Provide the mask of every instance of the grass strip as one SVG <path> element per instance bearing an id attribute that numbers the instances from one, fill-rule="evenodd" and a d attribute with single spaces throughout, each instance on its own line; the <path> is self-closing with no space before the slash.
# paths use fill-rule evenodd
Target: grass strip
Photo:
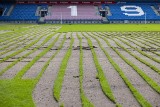
<path id="1" fill-rule="evenodd" d="M 84 76 L 83 71 L 84 73 L 83 66 L 83 56 L 82 43 L 82 39 L 78 34 L 77 36 L 79 40 L 80 51 L 79 64 L 79 71 L 80 75 L 79 79 L 80 85 L 80 94 L 82 105 L 82 107 L 94 107 L 93 103 L 89 101 L 89 100 L 86 96 L 83 89 L 83 80 Z"/>
<path id="2" fill-rule="evenodd" d="M 92 53 L 94 62 L 98 73 L 98 77 L 100 82 L 100 84 L 104 93 L 106 96 L 107 97 L 115 104 L 116 104 L 116 102 L 113 94 L 109 84 L 106 78 L 103 70 L 100 64 L 99 63 L 95 50 L 94 50 L 92 42 L 87 36 L 83 35 L 87 40 L 87 41 Z"/>
<path id="3" fill-rule="evenodd" d="M 24 44 L 28 42 L 31 42 L 33 40 L 35 40 L 33 39 L 37 36 L 34 36 L 30 38 L 28 36 L 28 39 L 23 41 L 23 42 L 20 43 L 22 44 L 17 43 L 15 43 L 15 46 L 11 48 L 5 50 L 0 53 L 0 57 L 1 56 L 9 52 L 22 46 L 23 43 Z M 24 47 L 22 47 L 22 48 L 23 48 Z"/>
<path id="4" fill-rule="evenodd" d="M 5 43 L 3 43 L 4 45 L 2 48 L 0 48 L 0 50 L 6 49 L 5 48 L 8 48 L 9 46 L 12 46 L 14 45 L 17 44 L 22 41 L 23 44 L 23 40 L 25 40 L 25 39 L 29 39 L 29 37 L 32 37 L 33 34 L 37 34 L 38 32 L 34 32 L 33 34 L 27 34 L 27 32 L 23 35 L 22 34 L 20 35 L 21 36 L 15 39 L 15 36 L 14 36 L 14 39 L 11 40 L 11 41 L 7 41 Z M 27 35 L 27 37 L 25 37 Z M 44 33 L 44 32 L 43 32 Z M 28 36 L 29 35 L 29 36 Z M 35 37 L 35 36 L 34 36 Z M 19 45 L 20 45 L 20 44 Z M 2 45 L 1 46 L 2 46 Z"/>
<path id="5" fill-rule="evenodd" d="M 20 38 L 22 35 L 19 35 L 21 34 L 16 32 L 16 34 L 12 34 L 10 37 L 10 34 L 8 38 L 8 35 L 5 35 L 5 37 L 0 39 L 1 46 L 3 44 L 5 44 L 5 42 L 11 42 L 15 40 Z"/>
<path id="6" fill-rule="evenodd" d="M 16 26 L 10 26 L 9 24 L 10 28 L 9 29 L 7 24 L 7 26 L 3 26 L 3 27 L 2 29 L 1 27 L 0 30 L 2 30 L 4 29 L 3 28 L 5 28 L 4 30 L 8 30 L 12 31 L 11 32 L 7 32 L 2 34 L 0 34 L 0 37 L 3 37 L 5 35 L 3 34 L 8 35 L 9 35 L 17 33 L 21 33 L 24 32 L 32 30 L 31 31 L 33 30 L 28 28 L 27 29 L 22 27 L 21 25 L 19 28 Z M 38 29 L 38 27 L 36 25 L 34 28 Z M 20 29 L 20 27 L 21 27 L 21 28 Z"/>
<path id="7" fill-rule="evenodd" d="M 37 82 L 36 83 L 39 81 L 45 71 L 49 65 L 51 61 L 51 59 L 52 61 L 54 57 L 55 59 L 55 57 L 59 52 L 62 48 L 66 40 L 66 35 L 65 35 L 62 42 L 61 43 L 57 50 L 49 59 L 45 64 L 41 70 L 41 71 L 35 79 Z"/>
<path id="8" fill-rule="evenodd" d="M 65 73 L 69 59 L 72 53 L 72 46 L 74 42 L 74 38 L 72 36 L 71 39 L 70 46 L 65 55 L 63 58 L 62 62 L 60 66 L 60 68 L 58 72 L 57 76 L 54 82 L 53 91 L 53 95 L 56 101 L 59 101 L 60 97 L 60 95 L 61 91 L 64 78 Z"/>
<path id="9" fill-rule="evenodd" d="M 136 40 L 136 41 L 141 43 L 145 45 L 151 47 L 149 48 L 153 48 L 155 47 L 151 46 L 151 44 L 154 45 L 156 44 L 150 43 L 148 43 L 153 41 L 151 41 L 147 42 L 146 39 L 143 38 L 139 39 L 132 37 L 131 36 L 129 40 L 132 39 Z M 152 52 L 153 54 L 157 54 L 155 55 L 160 56 L 160 53 L 158 53 L 154 51 L 149 51 Z M 157 51 L 159 50 L 158 48 Z M 157 39 L 156 37 L 155 39 Z M 139 45 L 138 43 L 137 45 Z M 158 46 L 157 44 L 156 46 Z M 143 40 L 143 41 L 142 42 L 142 40 Z M 142 47 L 142 46 L 141 45 L 141 47 Z M 160 46 L 159 45 L 159 47 L 160 47 Z"/>
<path id="10" fill-rule="evenodd" d="M 119 74 L 124 81 L 126 85 L 127 85 L 134 96 L 139 103 L 142 107 L 152 107 L 152 106 L 139 92 L 132 84 L 129 80 L 125 75 L 122 70 L 119 66 L 112 58 L 104 48 L 98 39 L 97 38 L 95 39 L 99 41 L 97 42 L 101 45 L 100 46 L 104 52 L 110 62 L 115 69 Z M 137 70 L 138 67 L 137 67 L 123 56 L 116 48 L 112 47 L 108 41 L 108 40 L 103 37 L 99 36 L 101 38 L 106 42 L 108 46 L 114 50 L 124 61 L 132 67 L 134 65 L 133 69 L 134 68 L 137 72 L 138 70 L 138 73 L 143 74 L 140 70 L 140 69 Z M 144 78 L 146 76 L 145 74 Z"/>
<path id="11" fill-rule="evenodd" d="M 33 33 L 33 29 L 28 29 L 30 30 L 25 30 L 23 33 L 22 31 L 18 32 L 20 31 L 14 32 L 13 36 L 9 37 L 11 38 L 6 38 L 7 34 L 5 37 L 5 39 L 0 40 L 1 42 L 0 41 L 1 45 L 0 43 L 1 47 L 2 45 L 6 45 L 6 44 L 11 42 L 14 41 L 18 40 L 18 39 L 27 34 L 30 35 L 34 34 Z M 42 30 L 44 30 L 44 29 L 38 30 L 41 28 L 36 28 L 35 30 L 34 28 L 34 33 L 37 34 Z M 48 28 L 44 28 L 46 29 Z M 2 42 L 3 41 L 5 42 Z"/>
<path id="12" fill-rule="evenodd" d="M 141 54 L 156 62 L 159 63 L 160 63 L 160 60 L 159 60 L 155 58 L 150 55 L 149 55 L 146 53 L 135 47 L 131 45 L 129 45 L 131 44 L 123 40 L 118 37 L 119 39 L 120 40 L 124 43 L 137 51 Z M 133 41 L 127 38 L 123 37 L 121 38 L 123 38 L 130 41 L 131 42 L 135 44 L 136 44 L 136 45 L 141 47 L 142 46 Z M 117 37 L 116 36 L 116 38 L 117 38 Z"/>
<path id="13" fill-rule="evenodd" d="M 11 49 L 6 49 L 6 50 L 1 52 L 0 55 L 0 56 L 6 54 L 6 53 L 11 51 L 21 46 L 21 44 L 23 44 L 34 39 L 36 36 L 37 35 L 32 36 L 28 36 L 28 39 L 26 36 L 27 40 L 22 41 L 20 45 L 18 40 L 17 42 L 16 40 L 15 47 L 13 44 L 14 47 L 9 48 Z M 8 46 L 6 44 L 10 43 L 11 42 L 6 42 L 8 43 L 4 44 L 5 46 L 4 47 Z M 34 34 L 36 34 L 35 32 Z M 29 39 L 31 40 L 28 40 Z"/>
<path id="14" fill-rule="evenodd" d="M 145 41 L 137 40 L 138 39 L 132 38 L 130 37 L 131 39 L 134 39 L 135 41 L 140 42 L 141 44 L 143 44 L 151 48 L 155 48 L 149 44 L 148 44 L 148 42 L 144 42 Z M 157 56 L 160 56 L 160 53 L 157 53 L 155 51 L 149 51 L 152 52 L 153 54 L 156 54 Z M 140 46 L 139 44 L 136 44 Z M 143 47 L 141 46 L 141 47 Z M 157 50 L 158 51 L 158 50 Z"/>
<path id="15" fill-rule="evenodd" d="M 143 40 L 147 42 L 155 45 L 155 46 L 159 46 L 160 48 L 160 43 L 157 39 L 157 38 L 152 39 L 150 38 L 141 38 L 141 40 Z M 156 39 L 156 40 L 155 41 L 155 39 Z"/>
<path id="16" fill-rule="evenodd" d="M 142 70 L 134 64 L 129 60 L 123 56 L 120 52 L 110 45 L 108 41 L 103 37 L 99 37 L 102 38 L 104 40 L 105 40 L 109 47 L 111 47 L 124 61 L 129 65 L 143 78 L 156 92 L 160 93 L 160 86 L 157 84 L 159 83 L 157 83 L 151 78 L 146 74 L 145 74 L 143 70 Z M 119 46 L 118 42 L 117 45 Z"/>
<path id="17" fill-rule="evenodd" d="M 159 83 L 157 83 L 145 73 L 144 72 L 143 70 L 142 70 L 130 61 L 128 59 L 123 56 L 123 57 L 120 57 L 124 59 L 123 60 L 135 70 L 147 83 L 158 93 L 160 94 L 160 86 L 157 84 Z M 119 43 L 115 41 L 115 43 L 119 46 L 121 45 Z M 122 54 L 121 55 L 120 53 L 118 54 L 122 56 Z"/>
<path id="18" fill-rule="evenodd" d="M 18 73 L 14 78 L 15 79 L 21 79 L 21 78 L 32 66 L 33 65 L 43 56 L 51 49 L 58 40 L 60 35 L 58 35 L 50 45 L 44 50 L 35 57 L 31 60 L 33 61 L 31 61 L 21 69 Z"/>
<path id="19" fill-rule="evenodd" d="M 116 45 L 118 45 L 122 48 L 132 56 L 136 58 L 138 60 L 152 69 L 159 74 L 160 74 L 160 70 L 155 66 L 144 60 L 138 56 L 137 56 L 123 46 L 114 40 L 115 39 L 109 38 L 115 41 L 115 42 L 119 44 Z M 119 39 L 119 38 L 118 37 L 118 39 Z"/>
<path id="20" fill-rule="evenodd" d="M 53 37 L 53 35 L 49 35 L 42 43 L 35 48 L 24 55 L 16 60 L 10 64 L 5 68 L 0 71 L 0 76 L 9 69 L 22 60 L 28 56 L 33 53 L 46 43 Z"/>
<path id="21" fill-rule="evenodd" d="M 14 52 L 11 54 L 5 57 L 1 60 L 0 59 L 0 63 L 1 63 L 16 55 L 22 52 L 35 44 L 45 35 L 41 35 L 38 39 L 25 46 L 24 48 L 17 50 L 19 51 Z"/>
<path id="22" fill-rule="evenodd" d="M 16 40 L 17 41 L 7 43 L 7 45 L 6 45 L 1 48 L 0 49 L 1 50 L 3 50 L 7 48 L 16 44 L 20 42 L 22 42 L 29 37 L 24 37 L 24 38 Z"/>
<path id="23" fill-rule="evenodd" d="M 24 32 L 16 32 L 13 34 L 12 35 L 14 36 L 10 36 L 9 34 L 9 37 L 5 37 L 8 36 L 7 34 L 2 40 L 1 38 L 0 42 L 1 44 L 0 45 L 1 45 L 5 44 L 4 45 L 8 43 L 9 41 L 9 43 L 13 41 L 17 40 L 23 36 L 28 32 L 30 31 L 26 31 Z"/>
<path id="24" fill-rule="evenodd" d="M 149 67 L 156 72 L 160 74 L 160 70 L 156 67 L 153 65 L 152 65 L 146 61 L 135 55 L 127 49 L 121 45 L 120 45 L 122 49 L 123 49 L 127 52 L 132 56 L 134 57 L 141 62 Z M 101 34 L 106 37 L 108 37 L 104 34 Z M 112 39 L 109 35 L 110 39 L 111 39 L 115 41 L 116 40 Z M 115 35 L 114 37 L 116 37 Z"/>

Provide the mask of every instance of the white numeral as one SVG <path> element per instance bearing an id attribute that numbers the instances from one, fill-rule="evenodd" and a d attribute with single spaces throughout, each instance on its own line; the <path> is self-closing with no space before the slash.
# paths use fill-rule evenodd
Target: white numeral
<path id="1" fill-rule="evenodd" d="M 132 5 L 128 6 L 123 6 L 122 5 L 121 10 L 125 12 L 126 13 L 122 13 L 125 15 L 130 16 L 143 16 L 145 14 L 141 7 Z M 135 13 L 131 13 L 134 12 L 135 12 Z M 137 12 L 138 13 L 136 13 L 136 12 Z"/>
<path id="2" fill-rule="evenodd" d="M 77 16 L 77 6 L 70 6 L 67 8 L 71 8 L 71 16 Z"/>

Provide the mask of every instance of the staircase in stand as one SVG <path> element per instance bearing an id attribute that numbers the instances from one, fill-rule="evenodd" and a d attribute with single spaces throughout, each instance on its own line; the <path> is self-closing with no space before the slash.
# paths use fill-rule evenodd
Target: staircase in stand
<path id="1" fill-rule="evenodd" d="M 109 23 L 108 19 L 106 17 L 102 17 L 103 22 L 101 23 Z"/>
<path id="2" fill-rule="evenodd" d="M 154 6 L 151 6 L 151 7 L 157 16 L 160 16 L 160 14 Z"/>
<path id="3" fill-rule="evenodd" d="M 40 16 L 39 12 L 41 7 L 42 6 L 38 6 L 36 12 L 35 16 Z"/>
<path id="4" fill-rule="evenodd" d="M 41 24 L 45 24 L 46 22 L 45 23 L 45 18 L 44 17 L 40 17 L 39 22 L 37 23 Z"/>
<path id="5" fill-rule="evenodd" d="M 15 4 L 13 4 L 10 8 L 6 15 L 6 16 L 10 16 L 14 8 L 15 8 Z"/>

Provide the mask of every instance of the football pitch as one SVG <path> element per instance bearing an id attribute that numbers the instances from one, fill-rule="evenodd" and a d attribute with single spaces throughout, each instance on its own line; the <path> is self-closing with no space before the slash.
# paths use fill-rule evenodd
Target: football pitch
<path id="1" fill-rule="evenodd" d="M 75 25 L 53 25 L 45 24 L 47 25 L 17 24 L 18 25 L 10 24 L 0 24 L 0 107 L 68 107 L 117 107 L 160 107 L 160 24 L 99 24 L 83 25 L 79 24 Z"/>

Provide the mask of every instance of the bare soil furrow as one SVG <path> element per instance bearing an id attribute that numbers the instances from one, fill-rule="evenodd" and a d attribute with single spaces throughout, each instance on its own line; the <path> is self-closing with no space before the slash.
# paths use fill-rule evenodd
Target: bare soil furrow
<path id="1" fill-rule="evenodd" d="M 138 67 L 144 71 L 147 75 L 153 79 L 155 80 L 153 81 L 156 81 L 159 85 L 160 83 L 160 75 L 156 74 L 158 73 L 154 71 L 146 65 L 142 63 L 129 54 L 128 55 L 125 51 L 121 51 L 122 54 L 127 58 L 133 62 L 131 63 L 133 63 Z"/>
<path id="2" fill-rule="evenodd" d="M 2 62 L 4 63 L 0 63 L 0 71 L 10 64 L 13 62 Z"/>
<path id="3" fill-rule="evenodd" d="M 149 101 L 152 105 L 156 107 L 157 106 L 159 106 L 159 101 L 160 97 L 158 93 L 151 88 L 142 78 L 143 77 L 139 77 L 141 76 L 137 74 L 136 71 L 132 70 L 134 69 L 132 68 L 124 62 L 121 58 L 113 57 L 113 58 L 121 68 L 124 72 L 125 74 L 132 83 L 137 90 Z M 121 53 L 125 56 L 129 55 L 128 54 L 127 52 L 123 51 L 122 52 L 124 53 Z M 111 53 L 109 54 L 116 54 L 115 52 L 111 51 L 110 51 Z"/>
<path id="4" fill-rule="evenodd" d="M 47 34 L 43 37 L 35 44 L 26 50 L 31 50 L 35 48 L 39 45 L 50 35 L 52 34 L 50 33 L 44 33 Z M 43 33 L 43 35 L 44 35 L 44 34 Z"/>
<path id="5" fill-rule="evenodd" d="M 36 78 L 36 77 L 40 72 L 44 64 L 44 63 L 56 52 L 52 50 L 49 52 L 38 60 L 39 61 L 35 63 L 25 74 L 22 78 L 25 79 L 32 79 Z M 58 40 L 60 41 L 55 43 L 58 45 L 61 45 L 59 44 L 63 41 Z M 60 34 L 58 34 L 53 37 L 56 37 Z M 60 36 L 65 36 L 63 34 Z"/>
<path id="6" fill-rule="evenodd" d="M 127 40 L 127 42 L 131 43 L 133 40 L 133 43 L 137 43 L 134 45 L 137 47 L 142 48 L 140 47 L 144 47 L 149 48 L 149 46 L 147 46 L 144 44 L 142 44 L 142 43 L 135 40 L 131 38 L 129 38 L 125 37 L 121 39 L 126 40 Z M 136 45 L 136 44 L 140 44 L 138 45 L 140 46 Z"/>
<path id="7" fill-rule="evenodd" d="M 137 40 L 137 39 L 132 39 L 132 38 L 131 39 L 129 38 L 129 40 L 133 41 L 133 42 L 137 43 L 137 45 L 140 45 L 141 47 L 140 47 L 140 50 L 141 50 L 145 52 L 152 57 L 157 59 L 160 60 L 160 57 L 154 53 L 157 51 L 156 49 L 159 49 L 155 47 L 152 47 L 153 46 L 143 41 Z M 128 38 L 127 38 L 128 39 Z"/>
<path id="8" fill-rule="evenodd" d="M 40 47 L 37 51 L 29 55 L 28 57 L 25 58 L 25 60 L 27 60 L 28 61 L 29 60 L 29 61 L 38 55 L 38 53 L 42 52 L 44 49 L 47 48 L 48 44 L 51 43 L 51 41 L 53 41 L 55 38 L 54 36 L 47 43 Z M 30 48 L 15 56 L 15 57 L 20 57 L 27 53 L 28 51 L 31 51 L 29 49 L 33 49 L 35 48 L 43 42 L 44 39 L 50 35 L 50 33 L 49 34 L 46 34 L 46 36 L 43 37 L 40 41 L 36 43 L 37 43 L 30 47 Z M 44 38 L 45 37 L 45 38 Z M 53 38 L 54 37 L 54 38 Z M 13 58 L 14 58 L 14 57 Z"/>
<path id="9" fill-rule="evenodd" d="M 17 40 L 12 42 L 8 42 L 7 44 L 2 47 L 1 45 L 0 49 L 1 51 L 5 49 L 6 51 L 6 49 L 11 47 L 17 44 L 19 44 L 22 42 L 23 44 L 23 41 L 27 39 L 28 37 L 28 35 L 26 35 L 21 37 Z M 17 42 L 18 42 L 19 43 L 17 43 Z"/>
<path id="10" fill-rule="evenodd" d="M 138 52 L 139 51 L 134 50 L 134 51 L 131 52 L 133 53 L 137 56 L 138 56 L 148 62 L 153 65 L 159 69 L 160 69 L 160 64 L 154 61 L 143 55 Z M 121 41 L 117 39 L 114 39 L 123 45 L 125 48 L 127 45 Z M 136 46 L 136 45 L 135 44 L 135 46 Z"/>
<path id="11" fill-rule="evenodd" d="M 1 76 L 1 78 L 6 79 L 10 79 L 14 78 L 14 77 L 18 72 L 20 70 L 29 62 L 19 62 L 15 65 Z"/>
<path id="12" fill-rule="evenodd" d="M 25 58 L 20 61 L 22 62 L 19 62 L 11 68 L 5 72 L 2 76 L 4 78 L 8 78 L 6 77 L 13 78 L 23 67 L 31 61 L 32 61 L 34 57 L 36 57 L 39 53 L 43 51 L 44 50 L 38 50 L 30 55 L 32 55 L 32 56 L 28 58 L 28 57 Z M 6 61 L 13 61 L 18 59 L 11 59 L 11 58 L 8 60 Z M 17 66 L 20 64 L 22 66 Z M 37 70 L 39 68 L 38 66 Z"/>
<path id="13" fill-rule="evenodd" d="M 11 39 L 10 37 L 11 40 L 7 39 L 9 40 L 4 41 L 2 46 L 7 44 L 8 46 L 8 43 L 14 42 L 19 40 L 19 38 L 22 38 L 26 36 L 30 37 L 34 34 L 35 35 L 40 31 L 29 32 L 31 31 L 26 31 L 24 32 L 23 32 L 15 34 L 14 35 Z"/>
<path id="14" fill-rule="evenodd" d="M 22 25 L 20 29 L 20 25 L 13 25 L 9 26 L 7 25 L 10 30 L 0 30 L 0 81 L 2 84 L 0 92 L 4 98 L 4 100 L 1 105 L 5 104 L 15 106 L 21 103 L 27 106 L 27 103 L 37 107 L 122 107 L 141 107 L 139 106 L 148 107 L 160 107 L 160 40 L 160 31 L 125 31 L 127 32 L 119 31 L 112 31 L 108 32 L 107 29 L 103 32 L 89 31 L 87 32 L 79 30 L 79 32 L 71 32 L 75 29 L 69 28 L 73 25 Z M 34 104 L 29 103 L 27 102 L 33 100 Z M 10 99 L 15 99 L 10 104 Z M 27 99 L 22 102 L 19 103 L 22 99 Z M 5 86 L 5 83 L 9 83 L 10 85 Z M 23 90 L 26 94 L 21 94 Z M 67 30 L 64 27 L 69 26 Z M 65 29 L 58 30 L 62 27 Z M 30 95 L 26 93 L 30 91 Z M 15 91 L 17 89 L 21 91 Z M 7 93 L 11 91 L 11 94 Z"/>
<path id="15" fill-rule="evenodd" d="M 79 82 L 79 52 L 78 50 L 74 50 L 73 49 L 72 54 L 69 60 L 66 71 L 63 83 L 62 89 L 61 91 L 61 95 L 60 102 L 63 102 L 65 107 L 81 107 L 80 93 L 79 89 L 80 91 Z M 76 37 L 75 33 L 72 34 L 75 39 L 73 45 L 73 46 L 77 46 L 78 43 L 79 45 L 79 42 L 77 38 Z"/>
<path id="16" fill-rule="evenodd" d="M 59 104 L 54 100 L 53 95 L 53 85 L 55 84 L 53 84 L 60 66 L 62 60 L 64 55 L 65 55 L 66 51 L 67 50 L 60 50 L 60 51 L 56 57 L 51 61 L 48 67 L 39 81 L 35 88 L 33 92 L 33 98 L 37 107 L 52 107 L 54 104 L 54 107 L 58 107 Z M 65 42 L 64 44 L 65 46 L 69 46 L 69 42 Z"/>
<path id="17" fill-rule="evenodd" d="M 2 56 L 9 52 L 19 49 L 19 48 L 23 48 L 25 46 L 24 43 L 28 43 L 34 40 L 34 37 L 29 37 L 30 39 L 29 40 L 25 40 L 21 42 L 19 42 L 14 45 L 12 45 L 12 46 L 1 51 L 0 56 Z"/>
<path id="18" fill-rule="evenodd" d="M 105 72 L 106 77 L 108 80 L 115 97 L 117 102 L 121 104 L 123 107 L 127 107 L 134 106 L 138 107 L 140 106 L 139 104 L 134 97 L 126 85 L 123 80 L 119 75 L 117 72 L 110 63 L 109 61 L 101 49 L 97 44 L 93 44 L 97 46 L 97 48 L 95 48 L 95 50 L 97 54 L 99 61 Z M 100 40 L 101 44 L 103 44 L 104 47 L 109 47 L 105 42 L 105 41 L 100 38 L 97 38 Z M 106 48 L 107 52 L 109 52 L 109 53 L 113 51 L 111 48 Z M 114 54 L 115 59 L 116 58 L 121 58 L 118 55 Z M 112 40 L 112 44 L 113 42 L 114 46 L 116 46 L 114 42 Z M 95 33 L 94 33 L 95 35 L 97 34 Z"/>
<path id="19" fill-rule="evenodd" d="M 31 40 L 28 40 L 23 42 L 27 44 L 25 45 L 21 45 L 23 46 L 19 45 L 14 47 L 10 49 L 8 50 L 10 51 L 6 50 L 5 49 L 6 52 L 1 54 L 0 56 L 4 58 L 5 57 L 13 53 L 14 52 L 19 50 L 25 48 L 26 45 L 31 43 L 35 40 L 37 39 L 35 38 Z"/>
<path id="20" fill-rule="evenodd" d="M 59 54 L 55 57 L 49 65 L 48 67 L 41 78 L 33 91 L 33 98 L 35 103 L 37 107 L 52 107 L 54 104 L 54 107 L 58 107 L 58 103 L 54 100 L 53 95 L 53 84 L 57 74 L 57 72 L 59 68 L 59 67 L 64 55 L 65 55 L 65 51 L 63 50 L 61 50 Z"/>
<path id="21" fill-rule="evenodd" d="M 84 73 L 83 86 L 85 94 L 90 101 L 96 106 L 94 107 L 105 107 L 107 105 L 109 107 L 113 107 L 116 105 L 112 103 L 104 94 L 102 90 L 98 79 L 96 79 L 97 71 L 94 64 L 92 54 L 90 50 L 83 50 L 84 54 L 84 60 L 83 58 L 84 64 Z M 86 39 L 82 39 L 82 46 L 87 47 L 89 47 Z"/>
<path id="22" fill-rule="evenodd" d="M 12 59 L 16 59 L 23 56 L 24 55 L 30 51 L 31 51 L 32 48 L 32 50 L 38 46 L 39 43 L 39 46 L 42 42 L 46 37 L 47 36 L 44 37 L 38 42 L 26 50 L 18 54 L 13 57 L 12 58 Z M 40 52 L 43 51 L 38 49 L 37 51 L 39 51 L 39 52 L 32 53 L 32 54 L 25 58 L 29 58 L 30 59 L 36 56 L 37 54 L 38 53 Z"/>
<path id="23" fill-rule="evenodd" d="M 0 41 L 1 41 L 0 45 L 3 46 L 7 43 L 10 42 L 15 41 L 21 37 L 22 36 L 23 36 L 23 33 L 21 32 L 22 35 L 20 35 L 20 33 L 11 34 L 13 35 L 9 37 L 6 37 L 9 35 L 7 35 L 1 40 Z M 26 33 L 27 33 L 27 32 L 26 31 Z M 24 35 L 25 35 L 25 34 L 24 33 Z"/>
<path id="24" fill-rule="evenodd" d="M 145 42 L 153 47 L 158 48 L 160 47 L 156 45 L 151 43 L 152 41 L 146 38 L 144 38 L 140 39 L 140 40 Z M 149 37 L 152 38 L 152 36 Z M 146 40 L 147 40 L 147 41 L 146 42 Z"/>

